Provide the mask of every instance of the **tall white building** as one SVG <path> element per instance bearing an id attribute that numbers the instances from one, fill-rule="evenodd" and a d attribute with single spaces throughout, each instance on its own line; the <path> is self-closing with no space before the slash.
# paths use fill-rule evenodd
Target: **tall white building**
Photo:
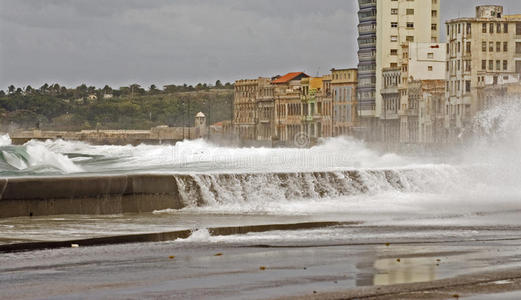
<path id="1" fill-rule="evenodd" d="M 372 120 L 381 117 L 384 112 L 383 108 L 381 91 L 383 87 L 382 77 L 384 69 L 401 67 L 403 59 L 402 46 L 411 42 L 426 43 L 435 43 L 439 42 L 440 20 L 440 0 L 359 0 L 359 23 L 358 27 L 359 35 L 358 41 L 359 47 L 358 58 L 359 56 L 358 75 L 359 80 L 358 91 L 359 113 L 363 127 L 371 127 L 375 125 Z"/>

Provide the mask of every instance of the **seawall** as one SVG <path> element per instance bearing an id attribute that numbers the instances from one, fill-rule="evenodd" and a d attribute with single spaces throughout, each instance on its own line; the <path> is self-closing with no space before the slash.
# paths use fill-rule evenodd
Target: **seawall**
<path id="1" fill-rule="evenodd" d="M 156 210 L 207 207 L 269 207 L 275 203 L 297 201 L 309 199 L 327 199 L 388 191 L 403 192 L 435 192 L 440 185 L 447 189 L 446 182 L 463 175 L 461 170 L 447 166 L 438 168 L 420 168 L 385 170 L 360 170 L 325 172 L 210 174 L 118 175 L 111 176 L 16 178 L 0 179 L 0 218 L 24 216 L 37 216 L 71 214 L 83 214 L 90 215 L 152 212 Z"/>
<path id="2" fill-rule="evenodd" d="M 27 216 L 36 216 L 74 214 L 88 214 L 93 215 L 102 214 L 139 213 L 169 208 L 178 209 L 183 206 L 179 196 L 176 181 L 172 175 L 121 175 L 119 176 L 111 176 L 35 178 L 0 178 L 0 218 Z"/>

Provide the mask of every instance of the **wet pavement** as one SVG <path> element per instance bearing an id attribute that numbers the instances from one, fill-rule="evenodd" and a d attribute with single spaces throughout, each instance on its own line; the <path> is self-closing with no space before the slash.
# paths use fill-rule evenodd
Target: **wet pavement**
<path id="1" fill-rule="evenodd" d="M 86 298 L 109 299 L 135 299 L 164 297 L 182 299 L 262 299 L 340 291 L 360 287 L 382 286 L 433 281 L 471 274 L 521 267 L 521 240 L 517 235 L 518 229 L 506 227 L 442 227 L 372 226 L 357 225 L 308 230 L 282 231 L 225 236 L 210 236 L 202 230 L 185 240 L 157 243 L 72 248 L 1 254 L 0 259 L 0 299 L 75 299 Z"/>

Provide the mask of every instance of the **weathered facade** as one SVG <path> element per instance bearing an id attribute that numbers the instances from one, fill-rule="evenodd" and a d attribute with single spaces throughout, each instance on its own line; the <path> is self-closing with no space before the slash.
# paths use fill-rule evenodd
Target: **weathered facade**
<path id="1" fill-rule="evenodd" d="M 445 111 L 445 80 L 420 80 L 421 88 L 421 97 L 418 106 L 418 143 L 426 145 L 433 144 L 441 145 L 447 143 L 446 130 L 444 127 Z"/>
<path id="2" fill-rule="evenodd" d="M 357 98 L 357 86 L 358 82 L 357 75 L 357 69 L 331 69 L 331 84 L 333 108 L 332 120 L 333 126 L 333 136 L 348 135 L 353 134 L 353 129 L 358 126 L 358 114 L 357 109 L 358 105 Z"/>
<path id="3" fill-rule="evenodd" d="M 378 119 L 384 114 L 383 95 L 381 91 L 383 87 L 383 75 L 384 69 L 401 67 L 402 59 L 402 45 L 413 42 L 426 43 L 437 43 L 439 39 L 440 1 L 435 0 L 412 1 L 408 0 L 359 0 L 359 24 L 358 28 L 359 36 L 358 41 L 359 49 L 358 56 L 359 60 L 358 71 L 358 89 L 359 113 L 363 130 L 370 131 L 374 128 L 379 128 L 372 119 Z M 364 135 L 370 139 L 378 135 L 367 133 Z"/>
<path id="4" fill-rule="evenodd" d="M 449 133 L 449 139 L 456 142 L 471 125 L 471 121 L 474 115 L 483 108 L 483 103 L 479 103 L 478 90 L 483 85 L 486 78 L 492 78 L 493 84 L 498 82 L 501 78 L 509 78 L 521 73 L 521 15 L 503 15 L 503 6 L 486 5 L 476 7 L 476 16 L 471 18 L 460 18 L 447 21 L 448 57 L 447 66 L 446 99 L 447 97 L 445 126 Z"/>
<path id="5" fill-rule="evenodd" d="M 257 106 L 256 102 L 259 82 L 259 79 L 254 79 L 252 80 L 239 80 L 235 82 L 234 109 L 234 117 L 233 121 L 235 133 L 240 139 L 248 140 L 254 140 L 256 137 Z"/>
<path id="6" fill-rule="evenodd" d="M 274 88 L 275 109 L 276 115 L 276 135 L 278 140 L 285 143 L 290 143 L 302 130 L 302 117 L 303 113 L 302 96 L 302 79 L 310 77 L 308 75 L 302 72 L 296 72 L 292 73 L 289 73 L 272 81 Z"/>

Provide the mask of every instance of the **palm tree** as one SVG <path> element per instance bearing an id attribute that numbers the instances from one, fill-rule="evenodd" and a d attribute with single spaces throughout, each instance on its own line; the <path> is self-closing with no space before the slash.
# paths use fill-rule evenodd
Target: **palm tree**
<path id="1" fill-rule="evenodd" d="M 43 93 L 46 93 L 49 88 L 49 85 L 46 83 L 40 87 L 40 91 Z"/>

